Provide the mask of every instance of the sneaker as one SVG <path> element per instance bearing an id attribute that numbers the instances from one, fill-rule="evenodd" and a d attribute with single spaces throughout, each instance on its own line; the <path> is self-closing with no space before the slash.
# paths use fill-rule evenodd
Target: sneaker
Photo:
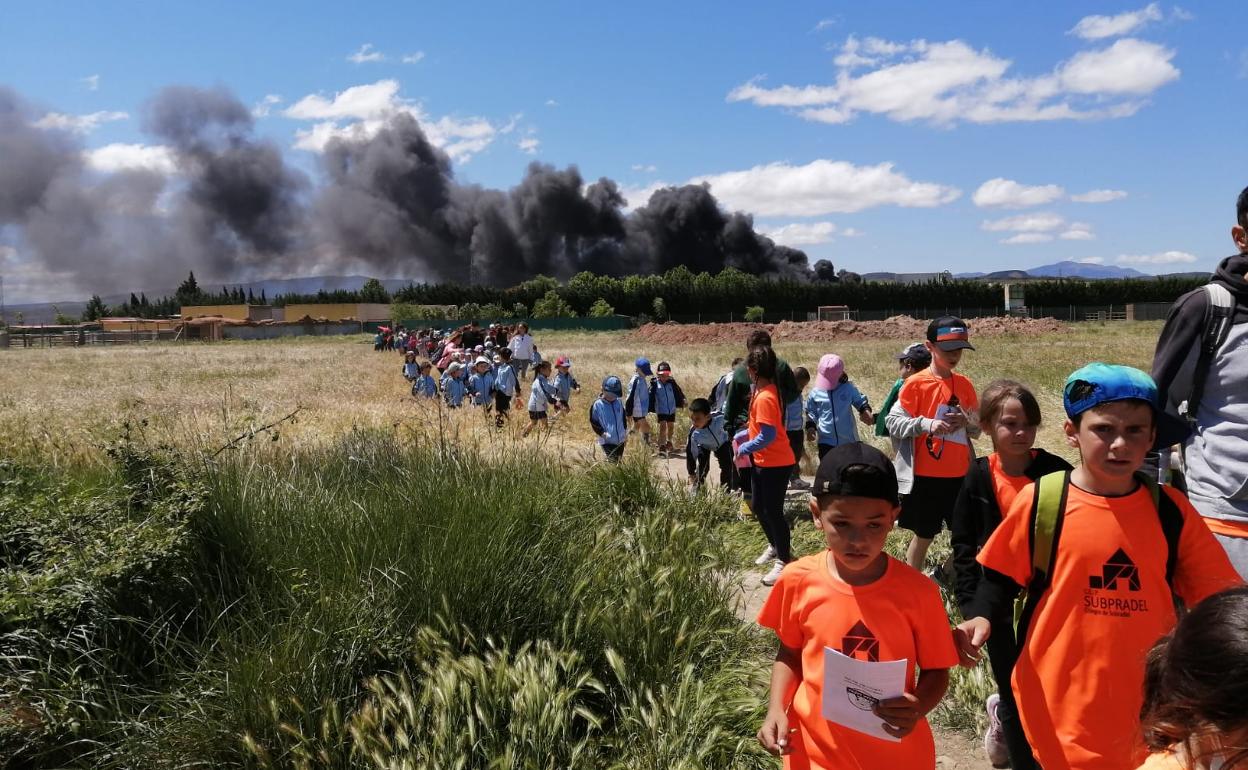
<path id="1" fill-rule="evenodd" d="M 775 559 L 772 569 L 761 579 L 761 583 L 766 586 L 773 586 L 778 580 L 785 566 L 784 562 Z"/>
<path id="2" fill-rule="evenodd" d="M 777 555 L 777 553 L 774 547 L 769 545 L 754 562 L 755 565 L 762 566 L 775 559 Z"/>
<path id="3" fill-rule="evenodd" d="M 994 768 L 1004 768 L 1009 766 L 1010 760 L 999 717 L 997 713 L 1000 701 L 999 694 L 994 693 L 987 698 L 986 709 L 989 721 L 989 726 L 984 738 L 984 746 L 989 761 Z"/>
<path id="4" fill-rule="evenodd" d="M 794 477 L 789 483 L 789 489 L 806 490 L 811 489 L 811 484 L 800 477 Z"/>

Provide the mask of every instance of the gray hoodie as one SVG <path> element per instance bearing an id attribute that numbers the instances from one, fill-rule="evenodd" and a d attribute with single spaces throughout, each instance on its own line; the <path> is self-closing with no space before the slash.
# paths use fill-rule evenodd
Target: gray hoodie
<path id="1" fill-rule="evenodd" d="M 1242 254 L 1223 259 L 1212 280 L 1227 286 L 1236 301 L 1235 313 L 1229 336 L 1212 360 L 1191 438 L 1183 445 L 1189 498 L 1199 513 L 1206 517 L 1248 523 L 1248 279 L 1248 255 Z M 1169 413 L 1178 414 L 1178 404 L 1188 399 L 1205 324 L 1208 294 L 1201 288 L 1181 296 L 1173 305 L 1157 344 L 1152 374 L 1158 385 L 1160 398 Z"/>

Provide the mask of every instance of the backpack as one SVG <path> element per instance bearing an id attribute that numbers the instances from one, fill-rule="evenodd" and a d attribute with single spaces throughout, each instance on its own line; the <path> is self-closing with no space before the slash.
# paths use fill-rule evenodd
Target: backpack
<path id="1" fill-rule="evenodd" d="M 1187 399 L 1178 406 L 1179 415 L 1183 417 L 1190 423 L 1195 424 L 1207 377 L 1215 354 L 1226 340 L 1232 326 L 1235 307 L 1235 301 L 1229 290 L 1221 284 L 1209 283 L 1202 287 L 1208 296 L 1208 303 L 1205 314 L 1205 321 L 1198 358 L 1192 377 L 1192 389 Z"/>
<path id="2" fill-rule="evenodd" d="M 1042 596 L 1051 583 L 1051 569 L 1057 554 L 1065 512 L 1070 481 L 1070 471 L 1059 471 L 1040 477 L 1035 483 L 1029 524 L 1032 565 L 1032 577 L 1023 594 L 1015 603 L 1015 630 L 1018 648 L 1022 648 L 1027 628 Z M 1149 490 L 1167 545 L 1165 580 L 1171 587 L 1178 556 L 1179 541 L 1184 522 L 1182 513 L 1173 499 L 1162 491 L 1160 484 L 1150 476 L 1137 472 L 1136 479 Z"/>

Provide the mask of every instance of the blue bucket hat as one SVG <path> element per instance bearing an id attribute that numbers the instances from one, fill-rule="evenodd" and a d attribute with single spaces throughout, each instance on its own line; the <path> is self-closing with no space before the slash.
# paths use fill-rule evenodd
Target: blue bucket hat
<path id="1" fill-rule="evenodd" d="M 622 397 L 623 393 L 623 389 L 621 381 L 617 376 L 607 376 L 602 383 L 602 390 L 613 394 L 618 397 Z"/>
<path id="2" fill-rule="evenodd" d="M 1168 414 L 1160 407 L 1156 383 L 1147 373 L 1132 367 L 1095 362 L 1085 366 L 1074 372 L 1067 378 L 1063 391 L 1064 408 L 1068 417 L 1073 418 L 1101 404 L 1125 400 L 1138 400 L 1146 402 L 1152 407 L 1156 420 L 1157 439 L 1154 448 L 1161 449 L 1183 442 L 1190 434 L 1190 427 L 1177 416 Z"/>
<path id="3" fill-rule="evenodd" d="M 650 362 L 647 358 L 643 357 L 636 358 L 635 364 L 636 368 L 640 370 L 645 376 L 649 376 L 652 374 Z"/>

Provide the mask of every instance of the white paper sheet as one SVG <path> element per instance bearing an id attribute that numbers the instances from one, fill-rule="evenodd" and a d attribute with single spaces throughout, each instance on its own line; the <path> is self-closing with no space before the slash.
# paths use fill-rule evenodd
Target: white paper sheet
<path id="1" fill-rule="evenodd" d="M 894 742 L 901 740 L 883 731 L 884 721 L 871 711 L 879 701 L 899 696 L 905 692 L 907 660 L 880 662 L 868 662 L 845 656 L 837 650 L 825 647 L 824 660 L 824 677 L 822 699 L 822 716 L 829 721 L 875 737 Z"/>
<path id="2" fill-rule="evenodd" d="M 955 443 L 964 445 L 968 444 L 968 440 L 965 428 L 937 438 L 942 438 L 947 442 Z M 951 407 L 947 404 L 940 404 L 937 409 L 935 417 L 936 420 L 944 420 L 948 415 L 957 413 L 958 407 Z"/>

